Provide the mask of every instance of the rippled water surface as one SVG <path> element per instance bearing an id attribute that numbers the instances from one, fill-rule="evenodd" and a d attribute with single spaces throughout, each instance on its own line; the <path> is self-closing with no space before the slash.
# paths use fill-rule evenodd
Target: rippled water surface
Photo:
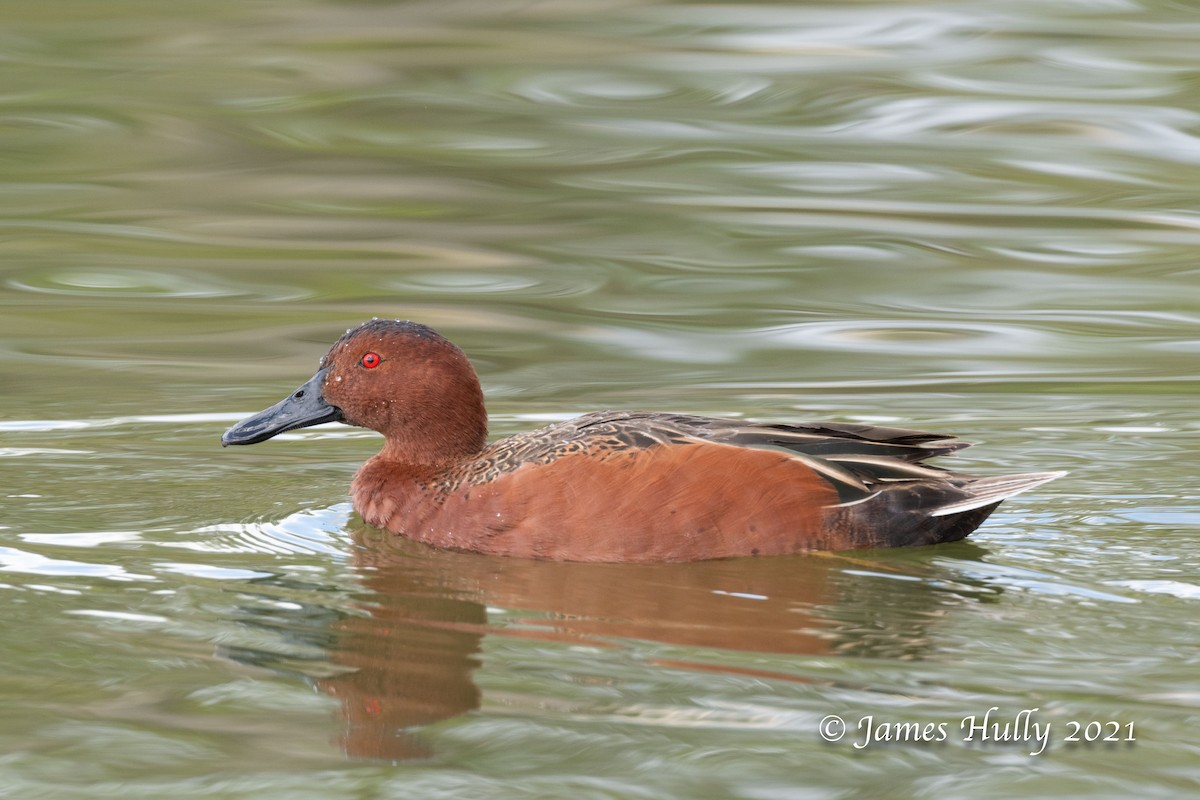
<path id="1" fill-rule="evenodd" d="M 0 641 L 0 795 L 24 798 L 488 798 L 1183 797 L 1200 783 L 1200 498 L 1195 483 L 1200 332 L 1200 23 L 1188 4 L 1160 1 L 751 3 L 557 2 L 90 2 L 8 3 L 0 36 Z M 929 548 L 661 566 L 550 564 L 430 551 L 366 528 L 348 506 L 347 483 L 378 438 L 344 426 L 317 427 L 234 453 L 217 446 L 221 430 L 303 382 L 336 334 L 376 314 L 431 323 L 468 350 L 482 377 L 498 436 L 598 408 L 651 408 L 772 420 L 829 418 L 944 430 L 981 443 L 956 461 L 981 474 L 1066 468 L 1070 476 L 1010 501 L 968 542 Z M 992 721 L 1050 726 L 1049 743 L 963 741 L 990 708 Z M 935 741 L 864 742 L 864 718 L 877 739 L 907 722 Z M 1095 721 L 1121 742 L 1068 742 L 1073 722 L 1081 740 Z M 831 714 L 849 726 L 840 742 L 820 739 Z"/>

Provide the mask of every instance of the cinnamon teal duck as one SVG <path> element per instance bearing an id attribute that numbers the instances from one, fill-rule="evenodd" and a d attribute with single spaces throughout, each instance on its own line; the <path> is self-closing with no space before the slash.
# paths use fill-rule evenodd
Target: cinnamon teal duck
<path id="1" fill-rule="evenodd" d="M 803 551 L 924 545 L 961 540 L 977 528 L 1003 500 L 1063 475 L 1057 471 L 980 478 L 923 463 L 969 446 L 951 436 L 903 429 L 830 422 L 769 424 L 671 413 L 602 411 L 487 443 L 487 416 L 480 381 L 463 351 L 429 327 L 409 321 L 373 320 L 345 333 L 325 354 L 315 375 L 280 403 L 233 426 L 222 435 L 222 445 L 252 445 L 289 430 L 334 421 L 372 429 L 385 436 L 382 450 L 359 469 L 350 487 L 354 507 L 368 524 L 438 547 L 500 555 L 571 561 L 666 562 L 784 554 Z"/>

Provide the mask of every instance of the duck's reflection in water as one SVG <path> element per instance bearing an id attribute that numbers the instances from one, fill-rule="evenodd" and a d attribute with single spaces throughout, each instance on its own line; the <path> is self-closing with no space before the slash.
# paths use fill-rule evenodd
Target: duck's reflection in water
<path id="1" fill-rule="evenodd" d="M 478 709 L 482 697 L 473 679 L 485 636 L 510 636 L 617 647 L 631 639 L 688 647 L 778 654 L 914 658 L 927 648 L 928 629 L 946 610 L 947 592 L 916 576 L 929 571 L 928 559 L 879 564 L 870 560 L 880 553 L 822 554 L 676 564 L 634 565 L 546 562 L 439 551 L 354 523 L 354 561 L 363 589 L 357 613 L 322 614 L 322 632 L 309 629 L 307 640 L 323 649 L 323 669 L 304 670 L 322 691 L 339 700 L 344 725 L 340 744 L 349 757 L 398 761 L 432 754 L 421 727 Z M 791 674 L 732 667 L 698 653 L 695 660 L 659 661 L 663 667 L 748 673 L 771 679 L 804 680 L 801 668 Z M 297 634 L 298 626 L 273 624 L 257 614 L 253 622 Z M 956 557 L 968 557 L 979 549 L 966 543 L 951 546 Z M 489 624 L 488 608 L 506 610 L 504 624 Z M 978 599 L 977 589 L 964 586 L 948 593 L 959 603 L 965 591 Z M 270 666 L 271 658 L 232 655 Z M 531 612 L 514 622 L 513 610 Z M 889 572 L 906 580 L 886 580 Z"/>

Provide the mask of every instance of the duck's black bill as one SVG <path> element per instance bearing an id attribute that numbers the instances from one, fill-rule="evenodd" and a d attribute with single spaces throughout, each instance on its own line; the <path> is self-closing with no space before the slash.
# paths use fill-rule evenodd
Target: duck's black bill
<path id="1" fill-rule="evenodd" d="M 261 442 L 287 431 L 333 421 L 344 421 L 341 410 L 327 403 L 322 396 L 322 388 L 328 369 L 321 369 L 311 379 L 282 401 L 271 407 L 234 425 L 221 436 L 222 446 L 235 445 L 247 445 Z"/>

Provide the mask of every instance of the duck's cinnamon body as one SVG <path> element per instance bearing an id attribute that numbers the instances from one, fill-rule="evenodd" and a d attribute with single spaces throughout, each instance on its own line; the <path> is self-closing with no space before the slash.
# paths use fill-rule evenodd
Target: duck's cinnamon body
<path id="1" fill-rule="evenodd" d="M 387 437 L 382 451 L 359 470 L 351 486 L 354 506 L 368 523 L 440 548 L 557 560 L 640 562 L 695 560 L 804 551 L 928 544 L 958 540 L 972 532 L 1003 499 L 1057 477 L 1060 473 L 1036 473 L 979 479 L 924 465 L 926 459 L 968 446 L 947 436 L 907 430 L 832 423 L 773 425 L 673 414 L 603 411 L 486 444 L 486 413 L 478 380 L 463 352 L 430 329 L 415 323 L 375 320 L 345 334 L 326 355 L 317 374 L 287 400 L 229 429 L 224 444 L 250 444 L 297 427 L 336 420 L 373 428 Z"/>

